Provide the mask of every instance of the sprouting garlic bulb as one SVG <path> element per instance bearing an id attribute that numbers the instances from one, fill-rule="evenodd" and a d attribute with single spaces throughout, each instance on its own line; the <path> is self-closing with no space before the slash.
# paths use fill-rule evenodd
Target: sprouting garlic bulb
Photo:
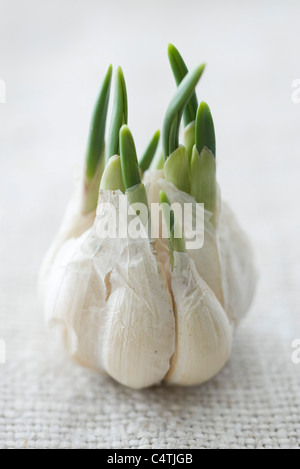
<path id="1" fill-rule="evenodd" d="M 105 373 L 124 385 L 136 389 L 144 388 L 161 382 L 187 386 L 201 384 L 216 375 L 230 358 L 235 328 L 250 306 L 255 291 L 256 275 L 251 247 L 227 204 L 223 202 L 216 178 L 216 151 L 213 121 L 208 106 L 203 102 L 198 106 L 195 87 L 203 72 L 204 64 L 189 73 L 178 50 L 169 45 L 169 58 L 178 88 L 167 110 L 162 131 L 162 156 L 154 168 L 150 166 L 158 145 L 159 132 L 155 133 L 142 158 L 138 161 L 132 135 L 127 125 L 127 97 L 124 77 L 121 68 L 117 70 L 115 97 L 107 143 L 103 145 L 112 69 L 108 69 L 97 103 L 92 123 L 84 175 L 67 211 L 59 233 L 46 256 L 40 273 L 40 283 L 48 326 L 57 340 L 75 361 L 98 372 Z M 159 204 L 164 213 L 165 221 L 152 215 L 151 204 Z M 179 132 L 181 115 L 185 123 L 184 145 L 179 145 Z M 204 225 L 198 227 L 196 215 L 201 203 Z M 192 246 L 188 241 L 193 233 L 204 245 Z M 179 217 L 185 210 L 189 211 L 191 225 Z M 115 235 L 105 233 L 106 225 L 115 227 Z M 134 236 L 130 230 L 132 221 L 138 229 Z M 178 237 L 174 227 L 182 225 L 182 232 Z"/>
<path id="2" fill-rule="evenodd" d="M 124 385 L 134 388 L 143 388 L 164 380 L 169 383 L 184 385 L 200 384 L 211 378 L 224 366 L 230 355 L 235 324 L 212 290 L 198 272 L 193 257 L 190 253 L 174 252 L 174 270 L 170 266 L 169 254 L 164 239 L 156 240 L 154 252 L 148 238 L 102 239 L 97 235 L 97 227 L 107 215 L 102 208 L 104 203 L 109 202 L 116 208 L 117 219 L 123 219 L 119 209 L 120 198 L 125 198 L 121 191 L 100 191 L 97 214 L 92 227 L 79 236 L 65 241 L 59 249 L 51 269 L 45 301 L 47 324 L 71 356 L 82 365 L 89 367 L 100 372 L 105 372 Z M 227 253 L 227 258 L 225 286 L 232 278 L 235 283 L 239 272 L 233 270 L 238 260 L 229 258 L 235 256 L 235 252 Z M 229 291 L 233 293 L 240 288 L 255 282 L 255 271 L 251 270 L 241 285 L 233 285 Z M 164 179 L 159 179 L 160 183 L 169 193 L 173 192 L 180 196 L 185 195 Z M 238 252 L 248 266 L 252 263 L 247 244 L 244 249 Z M 156 176 L 154 172 L 147 175 L 147 180 Z M 149 185 L 149 195 L 154 187 Z M 236 298 L 228 300 L 235 304 Z"/>

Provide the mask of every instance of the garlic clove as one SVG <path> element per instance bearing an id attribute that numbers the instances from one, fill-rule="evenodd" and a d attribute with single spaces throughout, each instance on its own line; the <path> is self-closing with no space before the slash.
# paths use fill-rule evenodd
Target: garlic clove
<path id="1" fill-rule="evenodd" d="M 92 248 L 97 249 L 97 239 L 91 229 L 76 239 L 73 238 L 65 242 L 59 251 L 52 267 L 47 286 L 45 301 L 45 311 L 46 323 L 52 335 L 56 341 L 67 353 L 70 357 L 82 365 L 101 372 L 103 368 L 99 341 L 100 331 L 105 303 L 106 292 L 105 283 L 101 282 L 93 259 Z"/>
<path id="2" fill-rule="evenodd" d="M 108 374 L 121 383 L 132 388 L 143 388 L 160 382 L 168 371 L 171 357 L 174 351 L 175 325 L 171 299 L 161 267 L 153 253 L 145 228 L 141 225 L 141 229 L 145 229 L 145 236 L 135 239 L 131 237 L 107 240 L 110 249 L 117 253 L 117 258 L 110 267 L 110 293 L 106 301 L 106 309 L 101 330 L 102 342 L 101 350 L 104 368 Z M 119 222 L 123 223 L 124 212 L 120 213 L 120 200 L 128 202 L 124 195 L 117 195 L 107 191 L 100 195 L 100 202 L 110 200 L 119 215 Z M 103 268 L 103 252 L 99 260 L 99 269 Z M 101 208 L 98 214 L 99 218 L 98 222 L 101 223 Z"/>
<path id="3" fill-rule="evenodd" d="M 172 275 L 172 288 L 174 303 L 176 331 L 175 352 L 172 357 L 170 369 L 164 380 L 169 383 L 184 385 L 195 385 L 203 383 L 218 373 L 227 361 L 231 353 L 233 328 L 223 308 L 214 294 L 198 274 L 193 262 L 186 253 L 174 252 L 174 265 Z"/>
<path id="4" fill-rule="evenodd" d="M 102 349 L 103 365 L 108 374 L 124 385 L 137 389 L 153 385 L 160 382 L 168 371 L 170 364 L 170 359 L 174 350 L 174 317 L 171 302 L 165 282 L 162 283 L 162 277 L 155 260 L 150 252 L 144 252 L 143 256 L 130 252 L 130 264 L 127 268 L 127 277 L 125 282 L 122 259 L 112 273 L 110 279 L 112 292 L 107 302 L 104 322 L 101 332 L 103 338 Z M 124 256 L 127 255 L 127 249 L 124 249 Z M 144 279 L 141 287 L 140 279 Z"/>
<path id="5" fill-rule="evenodd" d="M 218 249 L 220 254 L 222 278 L 222 285 L 224 297 L 224 306 L 229 318 L 237 324 L 246 313 L 250 306 L 254 296 L 257 280 L 257 275 L 252 248 L 245 233 L 239 225 L 234 215 L 228 205 L 223 202 L 218 227 Z"/>

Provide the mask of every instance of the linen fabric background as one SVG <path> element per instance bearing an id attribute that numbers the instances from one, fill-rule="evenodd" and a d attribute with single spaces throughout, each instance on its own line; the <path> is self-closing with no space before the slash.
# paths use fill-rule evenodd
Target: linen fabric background
<path id="1" fill-rule="evenodd" d="M 292 362 L 292 342 L 300 337 L 299 294 L 300 266 L 299 181 L 300 105 L 292 101 L 293 81 L 300 78 L 299 50 L 300 38 L 299 20 L 300 4 L 296 1 L 208 2 L 175 0 L 162 2 L 67 0 L 50 2 L 2 0 L 0 4 L 0 78 L 6 82 L 6 104 L 0 104 L 0 280 L 0 339 L 6 343 L 6 364 L 0 364 L 0 448 L 300 448 L 300 365 Z M 260 277 L 256 297 L 249 314 L 237 331 L 231 359 L 219 375 L 201 387 L 186 388 L 159 386 L 143 391 L 133 391 L 72 363 L 58 353 L 46 331 L 36 288 L 39 265 L 58 227 L 72 190 L 73 176 L 82 167 L 91 113 L 102 78 L 109 63 L 123 66 L 129 97 L 129 123 L 140 154 L 155 129 L 161 126 L 165 110 L 175 88 L 166 53 L 168 42 L 173 42 L 180 50 L 190 68 L 203 61 L 207 62 L 207 68 L 197 89 L 199 99 L 209 102 L 214 118 L 217 138 L 218 177 L 224 198 L 228 201 L 253 242 Z"/>

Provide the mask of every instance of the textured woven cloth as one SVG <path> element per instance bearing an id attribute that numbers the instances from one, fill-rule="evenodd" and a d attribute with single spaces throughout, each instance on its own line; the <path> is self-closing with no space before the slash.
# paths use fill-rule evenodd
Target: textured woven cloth
<path id="1" fill-rule="evenodd" d="M 295 64 L 300 40 L 298 21 L 300 10 L 298 2 L 282 2 L 281 6 L 266 2 L 253 2 L 245 7 L 235 2 L 213 2 L 190 2 L 189 24 L 175 33 L 174 25 L 183 16 L 182 2 L 153 2 L 147 7 L 141 2 L 110 2 L 103 11 L 101 2 L 58 2 L 45 4 L 31 0 L 27 2 L 2 2 L 0 51 L 3 77 L 7 85 L 7 103 L 0 106 L 0 234 L 0 340 L 6 343 L 6 364 L 0 364 L 0 448 L 300 448 L 300 365 L 292 362 L 292 341 L 300 338 L 299 291 L 300 270 L 299 179 L 299 128 L 300 106 L 291 101 L 291 84 L 300 72 Z M 224 194 L 253 241 L 260 276 L 256 298 L 248 315 L 237 331 L 231 359 L 218 376 L 204 386 L 189 388 L 159 386 L 143 391 L 132 391 L 76 365 L 58 354 L 45 330 L 42 311 L 36 292 L 37 272 L 44 253 L 55 233 L 72 189 L 72 169 L 82 161 L 92 106 L 106 65 L 111 61 L 123 64 L 128 85 L 130 125 L 140 150 L 162 119 L 164 110 L 174 90 L 174 84 L 168 66 L 165 50 L 168 40 L 174 41 L 191 65 L 203 59 L 209 64 L 197 93 L 211 105 L 217 129 L 218 177 Z M 167 23 L 171 3 L 174 23 Z M 112 22 L 115 27 L 113 36 L 109 28 Z M 129 6 L 135 14 L 129 17 Z"/>

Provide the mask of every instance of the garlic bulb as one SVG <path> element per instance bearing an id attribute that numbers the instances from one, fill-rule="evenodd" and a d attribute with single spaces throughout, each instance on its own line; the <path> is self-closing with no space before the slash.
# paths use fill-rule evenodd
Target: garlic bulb
<path id="1" fill-rule="evenodd" d="M 203 383 L 219 372 L 230 356 L 234 332 L 238 323 L 248 309 L 254 294 L 256 278 L 252 252 L 247 239 L 221 195 L 216 179 L 216 151 L 214 127 L 210 111 L 205 102 L 198 105 L 195 88 L 204 70 L 203 64 L 190 73 L 176 48 L 170 44 L 168 51 L 170 62 L 178 88 L 167 110 L 162 131 L 162 151 L 155 168 L 152 162 L 158 146 L 160 131 L 155 132 L 142 158 L 138 161 L 133 138 L 127 124 L 127 95 L 124 77 L 121 68 L 117 69 L 114 103 L 106 147 L 104 139 L 112 70 L 109 66 L 93 116 L 85 168 L 83 177 L 68 208 L 59 233 L 46 256 L 41 270 L 40 281 L 47 324 L 53 335 L 73 359 L 82 365 L 107 374 L 123 385 L 138 389 L 162 382 L 187 386 Z M 182 115 L 185 124 L 184 145 L 179 144 L 179 129 Z M 157 217 L 152 208 L 157 206 L 162 209 L 164 217 Z"/>

